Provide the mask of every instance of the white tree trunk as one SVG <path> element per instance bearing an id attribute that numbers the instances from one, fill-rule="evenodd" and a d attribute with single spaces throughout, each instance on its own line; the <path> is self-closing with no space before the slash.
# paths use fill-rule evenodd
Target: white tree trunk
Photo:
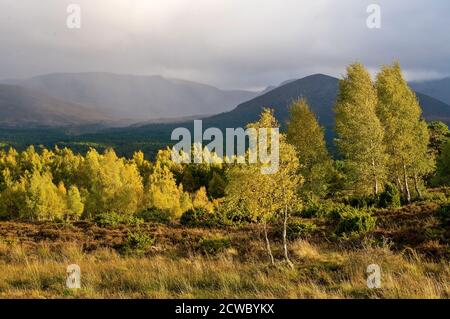
<path id="1" fill-rule="evenodd" d="M 407 203 L 411 203 L 411 196 L 408 183 L 408 178 L 407 174 L 406 165 L 407 164 L 403 163 L 403 173 L 404 183 L 405 197 L 407 201 Z"/>
<path id="2" fill-rule="evenodd" d="M 418 179 L 417 174 L 414 170 L 414 182 L 415 190 L 417 194 L 419 199 L 423 198 L 422 197 L 422 195 L 418 185 Z"/>
<path id="3" fill-rule="evenodd" d="M 271 249 L 270 242 L 268 236 L 267 227 L 267 223 L 265 220 L 263 224 L 264 228 L 264 232 L 266 244 L 266 248 L 269 255 L 270 261 L 273 266 L 275 264 L 273 255 Z"/>
<path id="4" fill-rule="evenodd" d="M 374 178 L 374 189 L 375 195 L 378 195 L 379 188 L 378 184 L 378 180 L 376 172 L 375 160 L 373 159 L 372 158 L 372 163 Z"/>
<path id="5" fill-rule="evenodd" d="M 284 214 L 283 233 L 283 242 L 285 259 L 288 265 L 292 268 L 294 268 L 294 266 L 290 259 L 289 259 L 287 243 L 287 229 L 288 213 L 288 209 L 286 204 Z"/>

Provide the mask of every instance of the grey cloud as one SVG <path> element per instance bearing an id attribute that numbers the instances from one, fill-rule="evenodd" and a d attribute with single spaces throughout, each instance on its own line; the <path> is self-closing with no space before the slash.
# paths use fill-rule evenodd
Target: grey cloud
<path id="1" fill-rule="evenodd" d="M 345 0 L 341 1 L 329 0 L 304 1 L 298 0 L 118 0 L 114 1 L 106 0 L 1 0 L 0 5 L 0 78 L 26 77 L 44 73 L 61 72 L 104 71 L 135 74 L 161 74 L 165 76 L 189 79 L 213 84 L 223 88 L 256 88 L 313 73 L 343 74 L 346 64 L 358 59 L 373 70 L 393 60 L 400 60 L 410 79 L 445 76 L 450 75 L 450 2 L 438 0 L 381 0 L 377 1 Z M 69 3 L 80 3 L 82 10 L 82 30 L 68 30 L 65 25 L 66 8 Z M 366 7 L 373 2 L 379 3 L 382 10 L 382 29 L 372 31 L 366 27 Z"/>

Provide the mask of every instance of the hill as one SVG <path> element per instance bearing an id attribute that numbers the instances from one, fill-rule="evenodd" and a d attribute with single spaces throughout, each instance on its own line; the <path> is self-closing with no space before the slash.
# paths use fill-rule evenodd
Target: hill
<path id="1" fill-rule="evenodd" d="M 319 122 L 328 130 L 332 130 L 334 123 L 334 115 L 333 108 L 338 91 L 338 86 L 339 80 L 333 77 L 321 74 L 315 74 L 295 81 L 291 81 L 260 96 L 241 104 L 231 111 L 207 118 L 205 122 L 212 126 L 220 126 L 228 125 L 231 127 L 242 126 L 249 122 L 256 120 L 263 107 L 269 107 L 274 109 L 277 118 L 281 124 L 285 123 L 288 117 L 288 107 L 292 101 L 301 97 L 305 97 L 318 118 Z M 436 99 L 424 94 L 416 92 L 418 98 L 423 110 L 424 119 L 433 120 L 438 119 L 450 123 L 450 106 Z"/>
<path id="2" fill-rule="evenodd" d="M 141 149 L 150 157 L 154 156 L 158 149 L 162 148 L 171 143 L 170 139 L 171 133 L 176 127 L 185 127 L 192 130 L 194 118 L 203 118 L 203 128 L 214 127 L 224 129 L 228 127 L 243 127 L 248 123 L 257 119 L 263 107 L 270 107 L 275 110 L 275 114 L 280 123 L 284 124 L 288 116 L 288 105 L 294 100 L 300 97 L 307 98 L 313 111 L 317 114 L 319 121 L 325 128 L 327 143 L 333 152 L 334 122 L 334 115 L 333 108 L 338 90 L 338 79 L 327 75 L 317 74 L 286 83 L 248 101 L 240 104 L 233 110 L 208 117 L 196 116 L 182 117 L 176 121 L 165 119 L 159 119 L 155 121 L 145 121 L 127 127 L 99 129 L 89 127 L 83 131 L 77 130 L 69 132 L 60 130 L 54 131 L 44 130 L 23 130 L 0 129 L 0 142 L 21 148 L 29 144 L 42 144 L 51 147 L 56 143 L 62 146 L 69 146 L 80 151 L 85 151 L 94 144 L 98 147 L 114 147 L 121 156 L 131 156 L 135 150 Z M 442 120 L 450 124 L 450 106 L 425 94 L 417 93 L 418 98 L 422 106 L 424 117 L 428 120 Z"/>
<path id="3" fill-rule="evenodd" d="M 274 109 L 276 118 L 283 125 L 286 121 L 288 117 L 288 107 L 292 101 L 301 97 L 305 97 L 318 118 L 321 125 L 325 128 L 327 140 L 331 147 L 332 143 L 334 122 L 334 115 L 333 108 L 338 91 L 338 86 L 339 80 L 333 77 L 321 74 L 315 74 L 298 80 L 292 81 L 273 89 L 266 93 L 239 105 L 231 111 L 208 117 L 203 119 L 203 127 L 217 127 L 221 129 L 229 127 L 243 127 L 248 123 L 256 120 L 264 107 L 269 107 Z M 141 138 L 157 136 L 159 137 L 166 136 L 168 141 L 170 138 L 170 132 L 176 127 L 181 127 L 192 128 L 192 121 L 168 124 L 154 124 L 144 125 L 137 127 L 114 130 L 107 130 L 102 133 L 104 136 L 118 134 L 122 137 L 125 136 L 138 136 Z M 436 99 L 421 93 L 416 93 L 422 107 L 424 118 L 428 120 L 441 120 L 450 124 L 450 106 Z"/>
<path id="4" fill-rule="evenodd" d="M 111 121 L 111 118 L 103 112 L 93 110 L 84 106 L 68 102 L 49 96 L 45 94 L 14 85 L 0 85 L 0 125 L 3 127 L 58 126 L 67 126 L 84 125 Z"/>
<path id="5" fill-rule="evenodd" d="M 98 111 L 104 112 L 117 119 L 131 119 L 136 121 L 143 121 L 161 118 L 181 117 L 202 114 L 210 115 L 230 110 L 238 104 L 254 97 L 259 93 L 239 90 L 229 91 L 221 90 L 211 86 L 189 81 L 164 78 L 160 76 L 145 76 L 123 75 L 108 73 L 57 73 L 39 76 L 23 80 L 9 80 L 8 82 L 38 91 L 65 101 L 89 106 Z"/>
<path id="6" fill-rule="evenodd" d="M 447 104 L 450 104 L 450 77 L 442 79 L 418 82 L 411 82 L 410 85 L 416 91 L 430 96 L 442 101 Z"/>

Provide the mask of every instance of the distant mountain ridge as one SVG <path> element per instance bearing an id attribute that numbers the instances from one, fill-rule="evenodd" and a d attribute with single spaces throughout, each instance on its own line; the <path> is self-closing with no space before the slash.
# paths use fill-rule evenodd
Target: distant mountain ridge
<path id="1" fill-rule="evenodd" d="M 203 119 L 203 127 L 243 127 L 248 123 L 257 119 L 263 107 L 274 108 L 275 115 L 281 124 L 285 124 L 288 117 L 288 106 L 295 99 L 305 97 L 318 118 L 321 125 L 325 127 L 328 141 L 333 138 L 334 115 L 333 108 L 338 91 L 339 79 L 323 74 L 315 74 L 296 80 L 289 80 L 282 83 L 277 87 L 271 87 L 263 92 L 229 91 L 224 93 L 216 88 L 188 81 L 167 79 L 157 76 L 144 77 L 120 75 L 105 73 L 82 73 L 78 74 L 55 74 L 19 81 L 24 87 L 13 85 L 0 85 L 0 126 L 65 126 L 87 125 L 102 123 L 98 128 L 106 132 L 125 132 L 131 136 L 136 133 L 142 137 L 165 136 L 169 139 L 171 129 L 181 126 L 190 127 L 194 119 Z M 214 107 L 202 104 L 202 112 L 186 115 L 179 113 L 163 116 L 156 116 L 158 112 L 153 113 L 154 117 L 148 119 L 145 115 L 159 97 L 163 99 L 169 96 L 168 92 L 153 94 L 160 84 L 163 88 L 162 91 L 167 90 L 168 85 L 177 88 L 173 94 L 173 99 L 169 101 L 173 111 L 179 110 L 179 99 L 186 95 L 198 97 L 203 92 L 208 92 L 201 102 L 216 101 L 223 94 L 233 93 L 231 99 L 249 99 L 226 112 L 221 110 L 215 115 L 207 115 L 215 112 Z M 124 109 L 120 112 L 111 112 L 111 106 L 103 107 L 87 104 L 97 102 L 91 99 L 103 97 L 102 101 L 110 100 L 116 106 L 125 102 L 124 98 L 137 91 L 145 93 L 129 105 L 131 105 L 144 96 L 152 103 L 139 106 L 135 114 L 142 115 L 139 119 L 130 119 L 130 111 Z M 423 109 L 423 116 L 429 120 L 441 120 L 450 124 L 450 106 L 430 96 L 416 92 Z M 103 128 L 117 126 L 117 117 L 127 115 L 127 121 L 122 122 L 122 126 L 132 125 L 110 131 Z M 117 83 L 126 83 L 126 89 L 116 90 L 106 90 L 117 85 Z M 61 87 L 62 92 L 54 92 L 53 97 L 41 91 L 56 90 Z M 93 82 L 94 88 L 87 88 L 86 84 Z M 55 98 L 54 95 L 64 96 L 68 101 L 61 98 Z M 74 103 L 69 100 L 77 100 L 84 103 Z M 225 111 L 231 107 L 224 107 Z"/>
<path id="2" fill-rule="evenodd" d="M 238 104 L 257 96 L 257 92 L 238 90 L 221 90 L 211 86 L 190 81 L 174 79 L 168 79 L 161 76 L 146 76 L 124 75 L 109 73 L 92 73 L 57 73 L 44 75 L 22 80 L 6 80 L 7 83 L 19 85 L 29 89 L 35 90 L 68 102 L 88 106 L 96 111 L 103 112 L 116 119 L 132 119 L 136 122 L 162 118 L 177 118 L 199 114 L 211 115 L 233 109 Z"/>
<path id="3" fill-rule="evenodd" d="M 247 123 L 252 122 L 258 119 L 259 115 L 264 107 L 272 108 L 277 119 L 281 125 L 284 125 L 289 116 L 288 107 L 293 100 L 303 97 L 306 98 L 312 110 L 316 115 L 321 125 L 325 128 L 325 132 L 328 143 L 331 147 L 334 134 L 334 114 L 333 107 L 338 93 L 339 79 L 334 77 L 322 74 L 315 74 L 297 80 L 291 81 L 279 87 L 273 89 L 244 103 L 239 104 L 235 109 L 212 116 L 203 119 L 203 128 L 212 127 L 217 127 L 221 129 L 229 128 L 244 127 Z M 134 135 L 142 137 L 147 136 L 166 136 L 167 140 L 170 140 L 170 132 L 176 127 L 185 127 L 192 130 L 192 121 L 187 121 L 183 123 L 171 124 L 151 124 L 138 127 L 114 130 L 115 133 L 125 132 L 129 135 Z M 438 100 L 421 93 L 416 93 L 423 110 L 423 115 L 426 120 L 442 120 L 450 125 L 450 106 Z"/>
<path id="4" fill-rule="evenodd" d="M 93 110 L 84 106 L 68 102 L 52 97 L 40 92 L 38 92 L 15 85 L 8 85 L 0 84 L 0 126 L 5 127 L 55 126 L 71 126 L 92 124 L 113 121 L 108 115 L 102 112 Z"/>
<path id="5" fill-rule="evenodd" d="M 450 77 L 449 77 L 437 80 L 420 81 L 411 82 L 410 85 L 415 91 L 428 95 L 434 98 L 442 101 L 447 104 L 450 104 Z"/>
<path id="6" fill-rule="evenodd" d="M 263 107 L 269 107 L 274 109 L 277 118 L 281 124 L 285 123 L 288 117 L 288 106 L 294 100 L 303 97 L 307 99 L 312 109 L 318 118 L 319 122 L 326 128 L 331 128 L 334 124 L 334 116 L 333 107 L 338 93 L 339 79 L 334 77 L 322 74 L 315 74 L 298 80 L 289 81 L 285 84 L 251 100 L 238 105 L 234 110 L 204 119 L 208 124 L 230 123 L 233 127 L 247 123 L 256 120 Z M 450 123 L 450 105 L 422 93 L 416 92 L 416 95 L 422 107 L 424 119 L 432 120 L 440 120 Z"/>

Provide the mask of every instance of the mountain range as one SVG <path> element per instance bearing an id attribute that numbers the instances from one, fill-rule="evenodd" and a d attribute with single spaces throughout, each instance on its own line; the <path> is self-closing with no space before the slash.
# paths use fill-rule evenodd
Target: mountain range
<path id="1" fill-rule="evenodd" d="M 281 124 L 286 122 L 288 115 L 288 106 L 292 101 L 301 97 L 305 97 L 325 129 L 327 140 L 331 141 L 333 137 L 334 114 L 333 108 L 338 90 L 339 79 L 327 75 L 317 74 L 294 80 L 289 80 L 260 92 L 238 91 L 224 91 L 210 86 L 187 81 L 168 79 L 158 76 L 145 77 L 120 75 L 105 73 L 79 73 L 77 74 L 54 74 L 36 77 L 25 80 L 13 80 L 5 81 L 12 84 L 0 84 L 0 127 L 61 126 L 71 126 L 71 134 L 83 134 L 83 130 L 72 129 L 78 125 L 88 125 L 94 135 L 83 136 L 85 140 L 94 140 L 100 135 L 109 140 L 116 139 L 124 143 L 126 139 L 146 141 L 157 138 L 161 141 L 170 141 L 170 133 L 176 127 L 192 127 L 193 119 L 203 118 L 203 127 L 217 127 L 223 129 L 227 127 L 243 127 L 248 123 L 257 119 L 263 107 L 270 107 Z M 423 117 L 428 120 L 442 120 L 450 125 L 450 106 L 442 101 L 423 93 L 430 92 L 445 99 L 445 95 L 450 89 L 445 90 L 446 80 L 411 84 L 417 89 L 416 93 L 423 110 Z M 101 123 L 100 128 L 92 129 L 95 123 Z"/>
<path id="2" fill-rule="evenodd" d="M 217 127 L 223 130 L 228 127 L 244 127 L 248 123 L 257 120 L 263 108 L 268 107 L 272 108 L 280 124 L 284 125 L 288 117 L 288 107 L 292 101 L 301 97 L 306 98 L 312 110 L 316 115 L 320 123 L 325 129 L 327 141 L 331 144 L 334 134 L 333 128 L 334 124 L 334 114 L 333 109 L 338 91 L 339 79 L 327 75 L 319 74 L 315 74 L 301 79 L 290 81 L 250 100 L 242 103 L 232 110 L 208 117 L 203 118 L 203 128 L 212 127 Z M 192 130 L 192 121 L 185 121 L 187 122 L 176 123 L 137 125 L 132 128 L 125 128 L 113 131 L 119 135 L 125 134 L 131 136 L 138 136 L 142 138 L 154 136 L 161 136 L 165 135 L 167 139 L 170 139 L 170 132 L 176 127 L 185 127 Z M 434 98 L 418 92 L 416 92 L 419 101 L 422 107 L 424 118 L 428 120 L 440 120 L 450 124 L 450 105 L 444 103 Z"/>
<path id="3" fill-rule="evenodd" d="M 450 105 L 450 77 L 445 78 L 437 80 L 433 80 L 417 82 L 409 82 L 410 86 L 416 91 L 433 97 L 442 101 L 445 103 Z"/>
<path id="4" fill-rule="evenodd" d="M 244 125 L 249 122 L 256 120 L 263 107 L 269 107 L 274 109 L 275 115 L 282 125 L 285 123 L 288 117 L 288 107 L 293 100 L 303 97 L 306 98 L 311 107 L 312 111 L 316 114 L 320 123 L 326 128 L 331 128 L 334 124 L 334 116 L 333 109 L 338 91 L 339 79 L 326 75 L 320 74 L 316 74 L 297 80 L 292 80 L 262 95 L 241 104 L 231 111 L 220 114 L 204 119 L 205 122 L 212 126 L 221 126 L 225 123 L 229 127 L 235 127 Z M 415 93 L 423 110 L 423 115 L 426 120 L 439 120 L 450 123 L 450 105 L 425 94 L 417 92 Z"/>
<path id="5" fill-rule="evenodd" d="M 42 126 L 70 126 L 77 125 L 96 124 L 106 122 L 112 122 L 112 118 L 105 112 L 97 111 L 91 109 L 85 106 L 69 102 L 50 96 L 46 94 L 15 85 L 8 85 L 0 84 L 0 126 L 5 127 L 12 127 L 19 126 L 23 127 Z"/>
<path id="6" fill-rule="evenodd" d="M 238 90 L 224 91 L 211 86 L 189 81 L 164 78 L 160 76 L 145 76 L 123 75 L 108 73 L 56 73 L 19 80 L 7 80 L 2 83 L 16 85 L 39 92 L 70 103 L 79 104 L 92 111 L 107 114 L 113 120 L 127 120 L 133 122 L 152 120 L 163 118 L 176 118 L 201 115 L 210 115 L 233 109 L 238 104 L 257 96 L 258 92 Z"/>

